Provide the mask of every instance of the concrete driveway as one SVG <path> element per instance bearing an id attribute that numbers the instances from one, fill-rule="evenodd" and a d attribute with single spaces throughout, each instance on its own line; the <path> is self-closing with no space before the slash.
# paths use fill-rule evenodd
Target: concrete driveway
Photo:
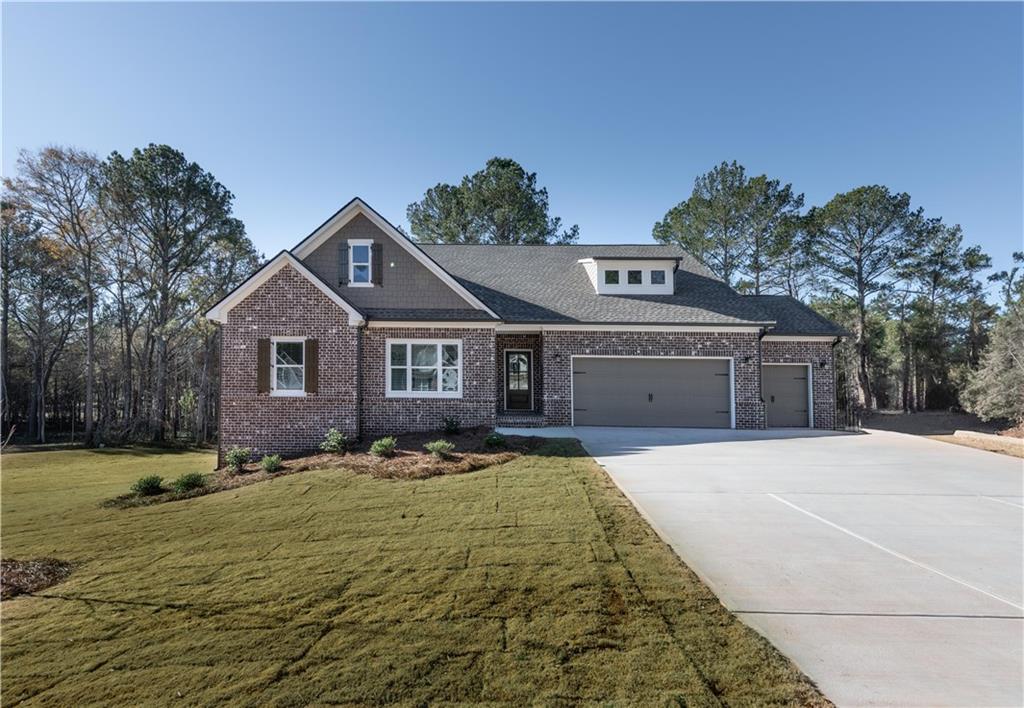
<path id="1" fill-rule="evenodd" d="M 725 431 L 664 429 L 576 428 L 572 431 L 683 560 L 708 583 L 725 605 L 795 661 L 839 705 L 1016 706 L 1024 704 L 1024 544 L 1022 538 L 1024 463 L 1019 459 L 896 433 L 849 434 L 803 431 Z"/>

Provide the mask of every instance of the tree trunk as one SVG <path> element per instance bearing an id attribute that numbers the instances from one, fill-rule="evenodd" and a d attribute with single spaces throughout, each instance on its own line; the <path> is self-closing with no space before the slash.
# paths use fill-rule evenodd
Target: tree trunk
<path id="1" fill-rule="evenodd" d="M 86 360 L 85 383 L 84 418 L 84 443 L 86 447 L 91 447 L 95 444 L 94 435 L 94 389 L 95 367 L 94 359 L 95 349 L 94 317 L 95 303 L 95 297 L 91 281 L 91 276 L 87 273 L 85 286 L 86 294 Z"/>
<path id="2" fill-rule="evenodd" d="M 870 411 L 873 407 L 873 397 L 870 383 L 869 362 L 869 354 L 866 331 L 866 298 L 863 293 L 858 296 L 858 323 L 856 335 L 856 342 L 858 354 L 858 404 L 865 409 Z"/>

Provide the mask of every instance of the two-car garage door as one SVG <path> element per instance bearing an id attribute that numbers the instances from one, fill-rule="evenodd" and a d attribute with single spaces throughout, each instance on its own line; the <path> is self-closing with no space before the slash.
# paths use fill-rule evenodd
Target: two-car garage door
<path id="1" fill-rule="evenodd" d="M 733 421 L 730 361 L 726 359 L 618 358 L 574 357 L 572 380 L 573 424 L 583 426 L 695 427 L 730 428 Z"/>

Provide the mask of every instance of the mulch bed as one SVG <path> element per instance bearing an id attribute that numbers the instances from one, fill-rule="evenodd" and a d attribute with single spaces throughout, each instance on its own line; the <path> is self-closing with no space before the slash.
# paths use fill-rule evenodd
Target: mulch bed
<path id="1" fill-rule="evenodd" d="M 0 560 L 0 598 L 5 600 L 23 594 L 36 592 L 61 582 L 68 577 L 74 568 L 74 564 L 52 558 L 42 558 L 29 560 L 5 559 Z"/>
<path id="2" fill-rule="evenodd" d="M 232 489 L 308 470 L 340 467 L 361 474 L 366 474 L 379 479 L 414 480 L 443 475 L 462 474 L 505 463 L 538 449 L 549 440 L 533 436 L 504 436 L 505 444 L 499 447 L 488 447 L 483 440 L 492 432 L 490 428 L 472 428 L 453 434 L 444 434 L 438 431 L 398 434 L 395 454 L 387 459 L 370 454 L 369 449 L 376 437 L 362 440 L 348 453 L 320 453 L 283 460 L 281 470 L 269 474 L 260 468 L 258 463 L 248 463 L 239 474 L 222 467 L 208 476 L 206 486 L 184 492 L 167 491 L 158 495 L 142 496 L 132 492 L 102 502 L 104 507 L 131 508 L 181 500 Z M 423 445 L 439 439 L 447 439 L 455 445 L 454 451 L 446 458 L 438 458 L 426 451 Z"/>

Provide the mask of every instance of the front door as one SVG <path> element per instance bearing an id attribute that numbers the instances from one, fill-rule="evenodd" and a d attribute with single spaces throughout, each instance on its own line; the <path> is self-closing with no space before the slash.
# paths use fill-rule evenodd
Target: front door
<path id="1" fill-rule="evenodd" d="M 505 409 L 510 410 L 532 410 L 532 352 L 525 350 L 510 350 L 505 352 Z"/>

